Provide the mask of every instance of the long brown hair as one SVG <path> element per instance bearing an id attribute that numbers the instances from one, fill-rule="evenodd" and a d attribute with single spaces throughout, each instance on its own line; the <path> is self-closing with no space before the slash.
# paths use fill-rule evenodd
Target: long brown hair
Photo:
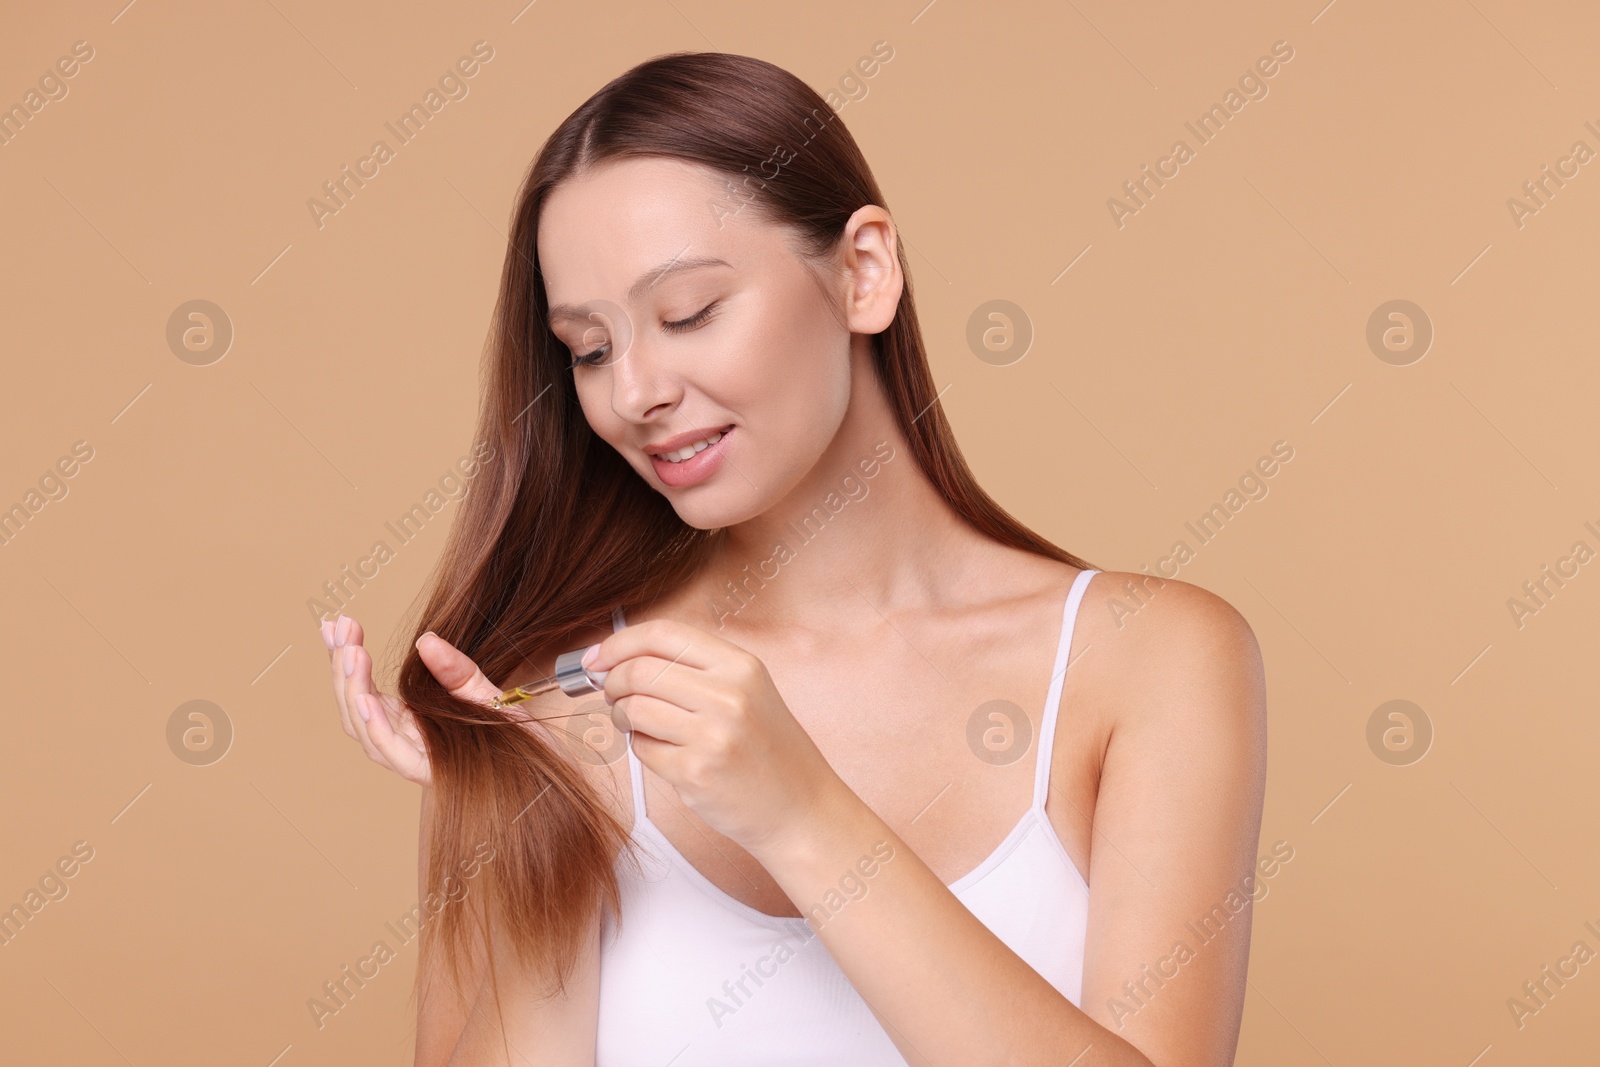
<path id="1" fill-rule="evenodd" d="M 669 157 L 712 169 L 762 221 L 793 228 L 806 255 L 821 263 L 834 252 L 847 220 L 862 205 L 888 206 L 853 138 L 822 97 L 793 74 L 760 59 L 716 52 L 679 52 L 644 61 L 604 86 L 561 123 L 537 153 L 518 195 L 485 364 L 477 438 L 485 463 L 461 505 L 413 636 L 431 630 L 463 651 L 498 685 L 522 681 L 531 656 L 562 649 L 581 630 L 608 625 L 613 607 L 651 601 L 688 581 L 707 559 L 717 533 L 691 527 L 588 425 L 578 403 L 565 346 L 550 332 L 535 240 L 542 207 L 554 188 L 596 164 L 629 157 Z M 431 762 L 435 799 L 425 830 L 431 842 L 427 878 L 432 887 L 464 869 L 479 842 L 492 842 L 495 854 L 471 887 L 524 966 L 563 989 L 599 907 L 622 921 L 615 863 L 630 846 L 629 833 L 565 756 L 509 714 L 454 699 L 431 674 L 412 645 L 399 670 L 398 692 L 417 720 Z M 993 501 L 970 474 L 936 398 L 902 245 L 904 288 L 893 323 L 874 338 L 875 369 L 918 467 L 958 515 L 995 541 L 1083 568 L 1092 565 L 1032 532 Z M 423 955 L 443 949 L 454 977 L 471 946 L 463 909 L 448 907 L 423 927 Z M 776 146 L 790 154 L 774 178 L 765 180 Z"/>

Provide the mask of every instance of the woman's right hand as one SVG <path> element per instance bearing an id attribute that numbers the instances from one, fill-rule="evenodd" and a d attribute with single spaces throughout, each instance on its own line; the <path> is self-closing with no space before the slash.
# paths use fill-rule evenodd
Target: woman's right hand
<path id="1" fill-rule="evenodd" d="M 427 748 L 409 708 L 397 698 L 373 687 L 373 659 L 362 644 L 362 624 L 343 613 L 336 619 L 322 619 L 322 641 L 328 648 L 328 666 L 333 674 L 333 695 L 339 705 L 339 725 L 362 746 L 371 761 L 418 785 L 432 785 L 432 769 L 427 762 Z M 502 692 L 463 651 L 430 630 L 416 640 L 416 648 L 424 666 L 453 697 L 488 708 Z"/>
<path id="2" fill-rule="evenodd" d="M 341 614 L 334 619 L 322 619 L 320 630 L 329 652 L 331 676 L 342 727 L 346 734 L 359 742 L 371 760 L 422 786 L 431 784 L 431 771 L 425 746 L 412 715 L 396 697 L 376 692 L 372 677 L 372 658 L 363 645 L 364 633 L 359 623 L 351 617 Z"/>
<path id="3" fill-rule="evenodd" d="M 363 646 L 363 630 L 354 619 L 341 614 L 334 620 L 323 619 L 320 630 L 330 655 L 330 669 L 344 733 L 358 741 L 370 759 L 420 785 L 431 785 L 431 771 L 426 748 L 412 714 L 397 697 L 374 690 L 371 656 Z M 469 657 L 430 631 L 417 640 L 417 648 L 426 667 L 454 697 L 487 706 L 500 692 Z"/>

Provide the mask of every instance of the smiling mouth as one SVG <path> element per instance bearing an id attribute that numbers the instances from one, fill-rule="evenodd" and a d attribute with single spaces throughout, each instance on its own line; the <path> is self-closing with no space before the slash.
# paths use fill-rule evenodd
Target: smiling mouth
<path id="1" fill-rule="evenodd" d="M 720 441 L 733 427 L 730 426 L 713 434 L 708 437 L 692 443 L 672 452 L 656 454 L 653 457 L 669 463 L 677 464 L 689 459 L 695 455 Z"/>

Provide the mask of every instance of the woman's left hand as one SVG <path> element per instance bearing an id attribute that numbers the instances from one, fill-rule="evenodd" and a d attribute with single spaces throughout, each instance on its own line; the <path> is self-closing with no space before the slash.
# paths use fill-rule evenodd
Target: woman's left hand
<path id="1" fill-rule="evenodd" d="M 624 627 L 593 648 L 583 663 L 593 672 L 608 671 L 603 690 L 618 729 L 632 730 L 632 750 L 644 765 L 675 787 L 685 804 L 710 826 L 757 856 L 781 847 L 799 829 L 813 824 L 818 809 L 833 800 L 843 783 L 787 707 L 760 660 L 742 648 L 689 624 L 662 618 Z"/>

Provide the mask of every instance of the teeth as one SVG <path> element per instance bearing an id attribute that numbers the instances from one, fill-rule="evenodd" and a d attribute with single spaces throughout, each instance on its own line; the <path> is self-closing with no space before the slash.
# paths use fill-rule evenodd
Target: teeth
<path id="1" fill-rule="evenodd" d="M 719 432 L 712 435 L 708 439 L 703 439 L 674 452 L 662 454 L 660 458 L 676 463 L 688 459 L 695 454 L 716 443 L 720 440 L 723 434 Z"/>

